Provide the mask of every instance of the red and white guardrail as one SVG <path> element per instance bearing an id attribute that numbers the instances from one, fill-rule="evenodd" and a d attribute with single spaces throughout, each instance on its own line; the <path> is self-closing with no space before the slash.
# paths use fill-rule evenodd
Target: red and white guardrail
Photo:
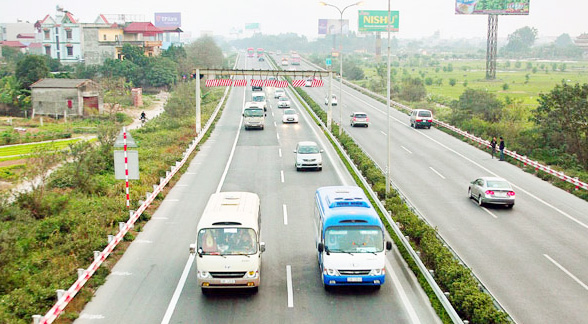
<path id="1" fill-rule="evenodd" d="M 547 166 L 541 164 L 536 161 L 532 160 L 525 156 L 519 154 L 515 151 L 511 151 L 506 149 L 504 151 L 505 155 L 507 155 L 519 161 L 523 162 L 525 166 L 529 165 L 533 167 L 537 170 L 540 170 L 545 172 L 560 179 L 560 180 L 568 182 L 575 185 L 576 189 L 582 188 L 583 189 L 588 190 L 588 183 L 583 182 L 576 178 L 571 177 L 560 171 L 554 170 Z M 444 127 L 475 142 L 480 146 L 484 146 L 490 149 L 490 142 L 481 138 L 475 136 L 454 126 L 438 120 L 434 120 L 434 123 L 442 127 Z"/>

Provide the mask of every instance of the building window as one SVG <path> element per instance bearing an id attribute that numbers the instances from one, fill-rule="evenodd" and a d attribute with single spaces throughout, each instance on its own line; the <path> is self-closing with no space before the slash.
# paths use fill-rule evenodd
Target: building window
<path id="1" fill-rule="evenodd" d="M 51 48 L 50 46 L 46 46 L 45 49 L 45 54 L 49 56 L 51 56 Z"/>
<path id="2" fill-rule="evenodd" d="M 49 40 L 50 38 L 50 31 L 48 30 L 44 30 L 44 38 L 45 40 Z"/>
<path id="3" fill-rule="evenodd" d="M 107 36 L 105 33 L 103 36 L 103 40 L 106 41 L 107 40 Z"/>
<path id="4" fill-rule="evenodd" d="M 66 47 L 67 51 L 67 56 L 73 56 L 73 48 L 72 46 L 68 46 Z"/>
<path id="5" fill-rule="evenodd" d="M 66 39 L 71 40 L 72 38 L 72 30 L 66 30 Z"/>

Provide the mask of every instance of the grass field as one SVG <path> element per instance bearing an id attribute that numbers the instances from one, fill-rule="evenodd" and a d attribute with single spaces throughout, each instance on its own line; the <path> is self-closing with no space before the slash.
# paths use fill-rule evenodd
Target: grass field
<path id="1" fill-rule="evenodd" d="M 67 148 L 69 144 L 76 143 L 84 138 L 73 138 L 71 139 L 54 141 L 40 142 L 26 144 L 7 146 L 0 146 L 0 161 L 11 159 L 19 159 L 30 154 L 35 152 L 42 148 L 50 148 L 56 150 L 62 150 Z"/>
<path id="2" fill-rule="evenodd" d="M 426 88 L 429 95 L 439 95 L 451 99 L 458 99 L 466 88 L 479 89 L 486 89 L 495 94 L 503 100 L 507 97 L 521 100 L 523 104 L 534 108 L 537 104 L 537 99 L 540 93 L 547 93 L 564 80 L 570 84 L 581 83 L 588 83 L 588 62 L 564 62 L 522 61 L 510 61 L 508 68 L 506 61 L 498 61 L 497 66 L 496 80 L 489 81 L 485 79 L 486 67 L 484 60 L 453 60 L 449 61 L 440 61 L 439 67 L 395 67 L 397 73 L 395 77 L 395 82 L 400 82 L 405 74 L 414 77 L 419 77 L 424 80 L 430 77 L 433 81 L 433 85 L 427 85 Z M 371 77 L 375 75 L 375 70 L 366 70 L 366 77 Z M 452 71 L 444 71 L 443 67 L 447 68 L 450 63 L 453 67 Z M 453 87 L 449 83 L 449 79 L 455 79 L 456 83 Z M 443 80 L 440 86 L 435 84 L 438 79 Z M 552 70 L 555 63 L 556 71 Z M 566 67 L 561 71 L 564 63 Z M 506 83 L 508 88 L 504 89 Z"/>

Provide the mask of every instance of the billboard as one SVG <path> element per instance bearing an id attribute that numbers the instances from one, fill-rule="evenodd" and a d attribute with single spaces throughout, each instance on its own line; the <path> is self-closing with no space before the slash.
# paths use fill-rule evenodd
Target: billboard
<path id="1" fill-rule="evenodd" d="M 154 25 L 157 27 L 181 27 L 181 13 L 179 12 L 176 12 L 172 13 L 155 13 L 154 21 Z"/>
<path id="2" fill-rule="evenodd" d="M 456 0 L 455 11 L 456 14 L 477 14 L 486 15 L 490 14 L 505 15 L 529 15 L 529 6 L 530 0 Z"/>
<path id="3" fill-rule="evenodd" d="M 246 23 L 245 25 L 245 29 L 248 30 L 259 30 L 260 28 L 260 24 L 258 23 Z"/>
<path id="4" fill-rule="evenodd" d="M 326 35 L 341 34 L 341 23 L 340 25 L 341 20 L 337 19 L 319 19 L 318 24 L 318 35 Z M 345 18 L 342 22 L 342 30 L 343 34 L 347 34 L 349 31 L 349 20 Z"/>
<path id="5" fill-rule="evenodd" d="M 386 32 L 388 27 L 388 10 L 358 10 L 358 32 Z M 399 31 L 399 11 L 390 11 L 390 31 Z"/>

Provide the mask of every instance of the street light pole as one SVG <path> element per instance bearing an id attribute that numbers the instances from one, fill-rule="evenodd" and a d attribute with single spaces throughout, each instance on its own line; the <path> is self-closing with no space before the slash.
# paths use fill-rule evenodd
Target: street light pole
<path id="1" fill-rule="evenodd" d="M 391 52 L 390 29 L 391 12 L 390 7 L 390 0 L 388 0 L 388 8 L 387 31 L 388 42 L 387 55 L 387 118 L 387 158 L 386 183 L 385 190 L 387 198 L 390 193 L 390 184 L 391 162 L 391 130 L 390 107 L 391 103 L 390 96 L 391 85 L 390 74 L 390 60 Z"/>
<path id="2" fill-rule="evenodd" d="M 340 85 L 338 102 L 340 114 L 339 135 L 343 134 L 342 133 L 343 122 L 342 117 L 342 112 L 343 108 L 342 103 L 342 98 L 343 76 L 343 57 L 342 51 L 343 29 L 343 14 L 345 10 L 353 6 L 360 5 L 364 2 L 359 0 L 359 2 L 351 4 L 345 7 L 341 10 L 337 6 L 323 2 L 319 3 L 324 6 L 329 6 L 334 8 L 338 10 L 340 14 L 340 37 L 339 48 L 340 70 Z"/>

